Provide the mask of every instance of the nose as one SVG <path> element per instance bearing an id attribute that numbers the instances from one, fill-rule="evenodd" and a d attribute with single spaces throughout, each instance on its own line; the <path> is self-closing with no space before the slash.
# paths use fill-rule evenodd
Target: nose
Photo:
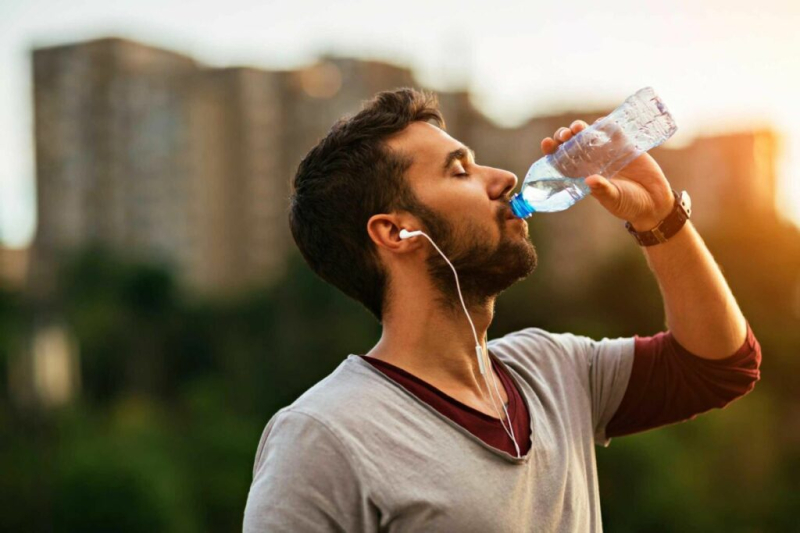
<path id="1" fill-rule="evenodd" d="M 490 174 L 491 175 L 489 187 L 490 187 L 489 193 L 492 200 L 509 200 L 509 195 L 515 188 L 517 186 L 518 180 L 517 176 L 512 172 L 506 170 L 493 168 Z"/>

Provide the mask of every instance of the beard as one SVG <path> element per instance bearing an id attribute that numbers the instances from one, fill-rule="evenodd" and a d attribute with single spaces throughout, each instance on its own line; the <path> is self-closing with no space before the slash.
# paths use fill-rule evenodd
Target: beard
<path id="1" fill-rule="evenodd" d="M 525 278 L 535 270 L 538 260 L 534 246 L 527 238 L 511 237 L 508 233 L 505 219 L 507 210 L 498 209 L 496 220 L 500 230 L 501 240 L 495 245 L 488 243 L 486 238 L 481 238 L 482 233 L 478 228 L 468 227 L 455 228 L 449 221 L 425 206 L 415 212 L 425 226 L 430 236 L 452 263 L 458 274 L 461 292 L 468 307 L 483 306 L 518 281 Z M 452 270 L 437 251 L 433 250 L 427 260 L 428 271 L 436 287 L 441 294 L 441 303 L 446 307 L 460 307 L 457 288 Z"/>

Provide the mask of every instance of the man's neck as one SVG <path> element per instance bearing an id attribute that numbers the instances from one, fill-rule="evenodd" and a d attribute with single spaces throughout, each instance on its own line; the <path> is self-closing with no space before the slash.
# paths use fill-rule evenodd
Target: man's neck
<path id="1" fill-rule="evenodd" d="M 451 391 L 474 394 L 475 398 L 482 398 L 485 385 L 479 371 L 479 365 L 475 349 L 475 339 L 469 322 L 459 302 L 456 307 L 443 308 L 441 304 L 430 300 L 403 301 L 403 305 L 396 305 L 384 315 L 382 338 L 367 355 L 390 363 L 407 371 L 446 392 Z M 486 350 L 485 335 L 493 317 L 494 303 L 493 298 L 484 305 L 468 308 L 480 344 Z"/>

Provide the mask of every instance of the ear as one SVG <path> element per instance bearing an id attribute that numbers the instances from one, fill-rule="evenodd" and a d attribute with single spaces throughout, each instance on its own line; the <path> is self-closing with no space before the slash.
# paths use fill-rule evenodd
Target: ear
<path id="1" fill-rule="evenodd" d="M 367 223 L 367 230 L 371 239 L 379 248 L 383 248 L 394 252 L 401 252 L 413 250 L 419 247 L 419 239 L 400 239 L 399 232 L 403 229 L 414 230 L 419 229 L 419 224 L 414 217 L 407 214 L 379 214 L 371 217 Z"/>

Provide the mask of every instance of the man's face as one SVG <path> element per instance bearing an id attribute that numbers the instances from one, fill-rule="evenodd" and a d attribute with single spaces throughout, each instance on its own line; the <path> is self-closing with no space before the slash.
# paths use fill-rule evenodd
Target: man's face
<path id="1" fill-rule="evenodd" d="M 511 172 L 476 164 L 472 151 L 437 127 L 423 122 L 415 122 L 386 143 L 390 149 L 411 156 L 414 161 L 404 176 L 421 206 L 413 213 L 423 222 L 424 229 L 448 257 L 458 272 L 461 288 L 468 305 L 484 303 L 533 271 L 537 262 L 535 249 L 529 241 L 527 224 L 524 220 L 514 217 L 508 204 L 509 196 L 517 184 L 517 177 Z M 452 272 L 436 251 L 432 251 L 429 261 L 429 271 L 448 303 L 458 302 Z"/>

